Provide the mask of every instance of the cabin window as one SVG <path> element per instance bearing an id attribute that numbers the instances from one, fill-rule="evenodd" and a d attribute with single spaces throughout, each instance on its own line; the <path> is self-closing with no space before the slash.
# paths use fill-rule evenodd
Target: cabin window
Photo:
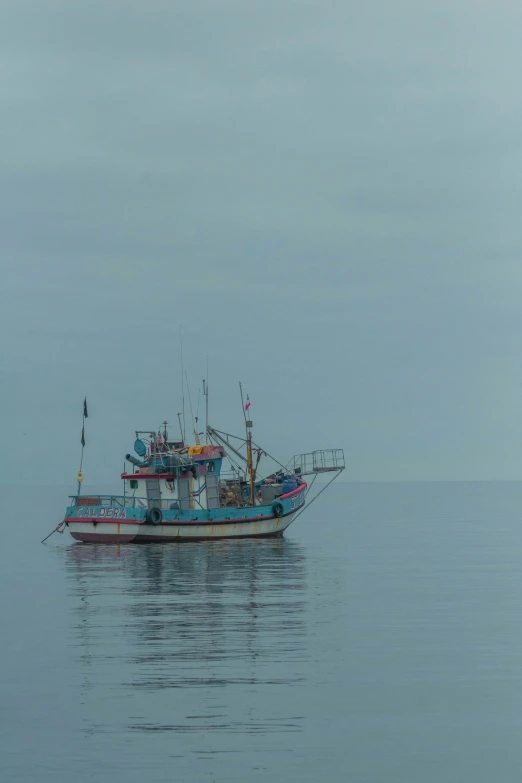
<path id="1" fill-rule="evenodd" d="M 209 461 L 207 465 L 207 469 L 209 473 L 213 473 L 215 470 L 215 464 L 213 461 Z"/>
<path id="2" fill-rule="evenodd" d="M 138 481 L 133 479 L 131 479 L 130 482 L 130 488 L 133 489 L 137 489 L 138 487 Z"/>

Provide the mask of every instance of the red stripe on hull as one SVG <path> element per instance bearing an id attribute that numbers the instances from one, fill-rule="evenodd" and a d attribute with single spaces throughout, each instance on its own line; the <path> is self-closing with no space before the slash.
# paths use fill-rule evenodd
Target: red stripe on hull
<path id="1" fill-rule="evenodd" d="M 263 521 L 267 521 L 278 518 L 284 518 L 297 512 L 292 508 L 280 517 L 269 516 L 244 517 L 216 519 L 181 520 L 177 519 L 173 520 L 162 520 L 161 525 L 166 526 L 194 526 L 194 527 L 212 524 L 213 525 L 225 525 L 237 523 L 251 523 Z M 110 523 L 122 525 L 140 526 L 148 523 L 143 520 L 116 519 L 104 517 L 67 517 L 64 521 L 68 525 L 91 523 L 91 524 Z"/>
<path id="2" fill-rule="evenodd" d="M 90 524 L 106 523 L 122 525 L 130 525 L 138 527 L 140 524 L 144 524 L 144 521 L 137 522 L 139 521 L 124 519 L 118 519 L 104 516 L 100 517 L 91 517 L 88 516 L 84 517 L 66 517 L 64 521 L 67 525 L 74 524 L 79 524 L 92 523 Z"/>

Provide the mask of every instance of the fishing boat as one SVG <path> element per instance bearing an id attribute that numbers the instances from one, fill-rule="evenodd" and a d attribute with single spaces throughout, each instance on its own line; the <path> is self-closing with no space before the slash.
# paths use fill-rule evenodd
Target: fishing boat
<path id="1" fill-rule="evenodd" d="M 126 453 L 123 474 L 123 495 L 83 494 L 82 490 L 83 474 L 82 470 L 87 404 L 85 399 L 82 432 L 82 454 L 76 495 L 71 496 L 64 519 L 57 528 L 62 532 L 66 527 L 74 539 L 81 542 L 122 543 L 142 543 L 202 540 L 206 539 L 280 536 L 305 508 L 312 485 L 319 474 L 331 473 L 330 479 L 308 503 L 313 502 L 345 468 L 343 449 L 321 450 L 295 455 L 286 466 L 274 460 L 252 438 L 253 424 L 249 414 L 250 402 L 248 398 L 244 409 L 245 437 L 235 436 L 206 425 L 204 434 L 194 429 L 194 444 L 186 445 L 184 429 L 180 421 L 180 437 L 170 437 L 166 422 L 157 430 L 135 430 L 134 454 Z M 277 468 L 263 478 L 260 465 L 266 458 L 274 462 Z"/>

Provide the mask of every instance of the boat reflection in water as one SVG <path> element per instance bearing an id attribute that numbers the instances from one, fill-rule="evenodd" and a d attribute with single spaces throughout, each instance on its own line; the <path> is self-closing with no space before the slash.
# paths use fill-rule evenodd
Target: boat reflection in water
<path id="1" fill-rule="evenodd" d="M 73 633 L 83 677 L 83 699 L 89 731 L 263 732 L 300 731 L 302 719 L 280 689 L 302 684 L 307 675 L 306 612 L 307 573 L 304 547 L 289 540 L 280 538 L 213 541 L 164 545 L 72 546 L 65 551 L 68 579 L 77 602 Z M 105 705 L 100 713 L 100 698 Z"/>

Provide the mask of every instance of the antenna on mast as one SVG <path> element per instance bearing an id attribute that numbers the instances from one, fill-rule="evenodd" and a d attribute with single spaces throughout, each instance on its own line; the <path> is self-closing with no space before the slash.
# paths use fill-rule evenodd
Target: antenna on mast
<path id="1" fill-rule="evenodd" d="M 185 444 L 185 387 L 184 374 L 183 351 L 183 339 L 182 328 L 180 325 L 180 348 L 181 370 L 182 392 L 182 419 L 183 423 L 182 432 L 182 439 Z"/>
<path id="2" fill-rule="evenodd" d="M 189 384 L 188 381 L 188 376 L 185 370 L 187 390 L 189 399 L 190 410 L 192 421 L 194 435 L 196 440 L 196 444 L 199 445 L 199 437 L 196 426 L 197 422 L 197 416 L 195 420 L 194 417 Z"/>
<path id="3" fill-rule="evenodd" d="M 196 444 L 199 445 L 201 444 L 199 437 L 202 433 L 199 432 L 199 411 L 200 401 L 201 389 L 198 388 L 197 402 L 195 419 L 197 436 L 196 439 Z"/>
<path id="4" fill-rule="evenodd" d="M 209 371 L 208 366 L 209 364 L 207 355 L 207 364 L 206 379 L 203 379 L 203 393 L 205 397 L 205 438 L 208 442 L 208 383 Z"/>

